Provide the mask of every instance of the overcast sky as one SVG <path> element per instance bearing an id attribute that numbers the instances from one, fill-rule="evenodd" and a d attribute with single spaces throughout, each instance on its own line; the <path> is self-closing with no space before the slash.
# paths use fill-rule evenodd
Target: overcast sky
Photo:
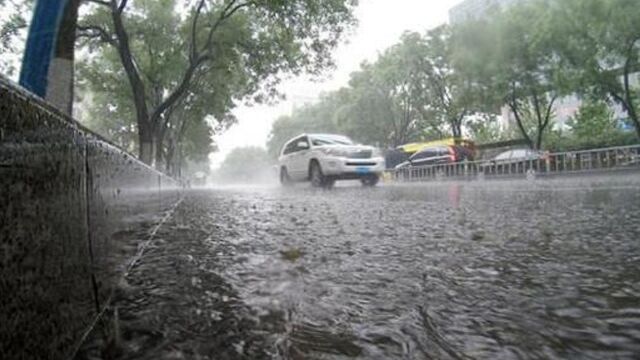
<path id="1" fill-rule="evenodd" d="M 239 123 L 216 138 L 220 151 L 211 156 L 213 168 L 217 167 L 234 147 L 259 146 L 264 147 L 273 122 L 278 116 L 290 114 L 293 108 L 315 100 L 320 93 L 337 89 L 347 84 L 351 72 L 358 70 L 360 63 L 365 60 L 375 60 L 378 54 L 398 41 L 402 33 L 407 30 L 422 32 L 447 22 L 449 9 L 462 0 L 360 0 L 360 4 L 356 12 L 359 24 L 347 43 L 338 48 L 335 54 L 337 68 L 326 76 L 327 80 L 320 82 L 313 82 L 306 78 L 291 79 L 282 84 L 281 89 L 287 99 L 273 106 L 240 107 L 235 112 Z"/>

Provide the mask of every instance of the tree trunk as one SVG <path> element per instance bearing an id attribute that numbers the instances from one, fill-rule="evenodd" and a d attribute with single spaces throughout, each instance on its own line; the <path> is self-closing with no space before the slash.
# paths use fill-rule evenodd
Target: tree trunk
<path id="1" fill-rule="evenodd" d="M 625 66 L 624 81 L 624 87 L 626 103 L 626 110 L 634 125 L 638 136 L 640 139 L 640 121 L 639 121 L 633 98 L 632 90 L 630 84 L 629 71 L 630 73 L 630 63 L 628 60 Z"/>
<path id="2" fill-rule="evenodd" d="M 139 145 L 139 159 L 148 165 L 152 165 L 154 153 L 154 144 L 152 124 L 150 120 L 148 106 L 146 100 L 146 92 L 145 87 L 133 59 L 129 42 L 129 37 L 122 20 L 121 14 L 121 10 L 117 8 L 115 1 L 111 1 L 110 5 L 115 34 L 117 38 L 117 50 L 127 76 L 132 91 L 134 103 L 136 110 L 136 118 L 138 127 Z"/>
<path id="3" fill-rule="evenodd" d="M 149 127 L 145 126 L 138 126 L 139 150 L 139 160 L 149 165 L 153 164 L 154 151 L 155 147 L 154 141 L 153 132 Z"/>
<path id="4" fill-rule="evenodd" d="M 167 169 L 161 169 L 164 164 L 165 153 L 164 148 L 164 142 L 161 135 L 157 134 L 158 133 L 156 130 L 156 135 L 154 135 L 154 143 L 155 161 L 155 165 L 157 169 L 161 171 Z"/>
<path id="5" fill-rule="evenodd" d="M 625 106 L 627 114 L 631 120 L 633 124 L 637 135 L 639 139 L 640 137 L 640 121 L 638 118 L 638 116 L 634 105 L 632 101 L 631 103 Z M 629 100 L 631 100 L 630 98 L 629 96 Z"/>
<path id="6" fill-rule="evenodd" d="M 640 121 L 638 118 L 637 112 L 631 96 L 629 93 L 628 97 L 629 105 L 628 104 L 629 110 L 628 108 L 627 112 L 634 125 L 638 138 L 640 138 Z"/>
<path id="7" fill-rule="evenodd" d="M 514 99 L 513 102 L 509 102 L 508 104 L 516 120 L 516 122 L 520 131 L 528 145 L 531 149 L 534 149 L 534 144 L 531 138 L 528 133 L 527 133 L 519 113 L 517 104 Z"/>
<path id="8" fill-rule="evenodd" d="M 456 119 L 454 120 L 450 120 L 451 130 L 452 128 L 452 134 L 454 138 L 459 139 L 457 138 L 462 138 L 462 134 L 461 123 Z"/>
<path id="9" fill-rule="evenodd" d="M 537 139 L 536 142 L 536 146 L 535 150 L 541 150 L 542 146 L 543 139 L 543 135 L 544 129 L 538 129 Z"/>

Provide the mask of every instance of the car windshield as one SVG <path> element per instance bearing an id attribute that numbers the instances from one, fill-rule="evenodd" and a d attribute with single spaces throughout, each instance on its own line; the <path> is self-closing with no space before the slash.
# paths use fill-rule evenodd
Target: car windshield
<path id="1" fill-rule="evenodd" d="M 429 158 L 432 157 L 440 156 L 448 153 L 448 148 L 444 147 L 429 147 L 431 148 L 426 148 L 415 154 L 411 157 L 412 160 Z"/>
<path id="2" fill-rule="evenodd" d="M 336 135 L 314 135 L 310 137 L 310 138 L 314 146 L 333 145 L 352 145 L 354 144 L 352 140 L 344 136 Z"/>

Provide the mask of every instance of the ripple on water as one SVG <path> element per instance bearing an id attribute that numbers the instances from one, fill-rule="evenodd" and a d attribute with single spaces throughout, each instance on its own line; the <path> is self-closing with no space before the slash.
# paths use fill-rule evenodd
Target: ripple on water
<path id="1" fill-rule="evenodd" d="M 640 273 L 637 266 L 640 255 L 640 187 L 634 184 L 617 188 L 588 183 L 526 183 L 486 183 L 482 185 L 462 184 L 379 188 L 364 192 L 357 188 L 339 188 L 332 192 L 316 192 L 303 189 L 246 195 L 226 192 L 212 194 L 212 218 L 223 212 L 237 221 L 263 224 L 257 228 L 232 226 L 226 239 L 245 260 L 235 262 L 226 257 L 225 273 L 247 302 L 263 313 L 280 315 L 264 320 L 284 324 L 275 336 L 280 357 L 333 359 L 352 358 L 404 359 L 533 358 L 634 358 L 640 351 Z M 282 252 L 293 248 L 304 249 L 304 255 L 292 262 L 282 258 Z M 229 196 L 235 197 L 236 205 L 219 208 Z M 249 246 L 236 242 L 242 238 Z"/>

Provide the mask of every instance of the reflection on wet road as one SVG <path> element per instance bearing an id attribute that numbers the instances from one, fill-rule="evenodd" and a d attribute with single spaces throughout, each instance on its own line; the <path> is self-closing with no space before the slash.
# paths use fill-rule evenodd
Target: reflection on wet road
<path id="1" fill-rule="evenodd" d="M 238 305 L 225 310 L 238 312 L 247 325 L 242 329 L 260 350 L 247 355 L 247 344 L 240 339 L 216 345 L 236 350 L 238 356 L 301 359 L 409 359 L 634 358 L 640 350 L 640 181 L 630 178 L 602 179 L 592 178 L 583 181 L 452 183 L 411 186 L 388 186 L 371 189 L 343 187 L 327 192 L 304 187 L 285 190 L 276 188 L 249 189 L 195 190 L 189 194 L 176 214 L 187 213 L 175 226 L 189 232 L 189 236 L 167 233 L 165 241 L 177 244 L 184 240 L 202 249 L 188 253 L 199 262 L 203 274 L 214 273 L 230 286 Z M 189 273 L 189 278 L 201 278 L 197 273 Z"/>

